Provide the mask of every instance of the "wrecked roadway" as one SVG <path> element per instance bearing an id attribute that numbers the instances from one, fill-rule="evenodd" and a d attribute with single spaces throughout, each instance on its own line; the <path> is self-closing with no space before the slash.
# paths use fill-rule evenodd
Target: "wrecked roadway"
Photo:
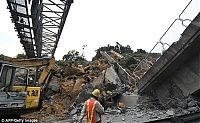
<path id="1" fill-rule="evenodd" d="M 192 105 L 188 102 L 188 108 L 183 108 L 179 107 L 166 109 L 166 108 L 159 104 L 158 100 L 149 98 L 150 97 L 143 97 L 139 96 L 139 98 L 135 98 L 139 95 L 133 93 L 134 97 L 137 101 L 136 103 L 132 104 L 134 106 L 119 106 L 119 105 L 107 108 L 102 116 L 102 119 L 103 123 L 135 123 L 152 122 L 156 122 L 179 123 L 190 122 L 190 121 L 195 123 L 197 121 L 199 122 L 200 115 L 199 108 L 197 105 Z M 72 115 L 74 123 L 75 122 L 77 122 L 79 118 L 80 113 L 76 113 Z M 86 121 L 86 120 L 87 119 L 83 120 Z"/>

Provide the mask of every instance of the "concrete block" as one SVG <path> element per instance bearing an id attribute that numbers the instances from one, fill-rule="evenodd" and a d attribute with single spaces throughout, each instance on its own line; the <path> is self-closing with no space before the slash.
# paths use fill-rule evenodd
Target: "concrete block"
<path id="1" fill-rule="evenodd" d="M 116 84 L 121 85 L 121 81 L 118 75 L 114 69 L 113 67 L 109 67 L 111 68 L 107 68 L 105 75 L 105 78 L 110 82 L 114 84 Z"/>
<path id="2" fill-rule="evenodd" d="M 124 93 L 125 94 L 122 94 L 119 100 L 119 102 L 123 102 L 126 106 L 127 107 L 132 107 L 136 105 L 137 105 L 137 100 L 138 102 L 139 95 L 133 94 L 128 95 Z"/>

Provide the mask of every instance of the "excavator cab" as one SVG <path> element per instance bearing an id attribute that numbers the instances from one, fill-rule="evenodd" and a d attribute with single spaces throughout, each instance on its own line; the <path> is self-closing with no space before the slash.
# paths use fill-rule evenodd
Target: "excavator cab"
<path id="1" fill-rule="evenodd" d="M 35 108 L 37 107 L 39 103 L 41 87 L 39 87 L 29 86 L 29 72 L 28 68 L 21 67 L 2 61 L 0 61 L 0 109 L 22 109 Z"/>
<path id="2" fill-rule="evenodd" d="M 25 107 L 26 96 L 27 94 L 26 89 L 28 81 L 27 82 L 28 74 L 28 69 L 22 68 L 23 67 L 18 67 L 8 63 L 4 62 L 0 62 L 0 108 L 2 109 L 17 108 L 21 108 Z"/>

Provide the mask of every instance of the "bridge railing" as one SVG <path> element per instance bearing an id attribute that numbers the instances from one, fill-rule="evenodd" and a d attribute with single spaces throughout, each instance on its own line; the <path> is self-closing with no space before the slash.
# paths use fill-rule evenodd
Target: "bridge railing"
<path id="1" fill-rule="evenodd" d="M 192 1 L 194 0 L 190 0 L 183 10 L 181 12 L 178 17 L 179 18 L 174 19 L 174 20 L 163 34 L 160 38 L 158 42 L 156 42 L 156 43 L 150 51 L 146 53 L 146 55 L 144 57 L 138 64 L 134 70 L 134 72 L 138 72 L 136 71 L 143 69 L 142 66 L 143 65 L 148 66 L 144 69 L 148 68 L 146 71 L 151 68 L 153 64 L 150 63 L 148 59 L 151 53 L 156 50 L 156 47 L 157 49 L 159 45 L 161 45 L 161 49 L 158 50 L 161 50 L 161 54 L 163 54 L 166 50 L 168 48 L 170 47 L 172 43 L 170 45 L 169 41 L 165 42 L 163 41 L 165 37 L 166 39 L 164 40 L 170 40 L 170 37 L 168 36 L 167 35 L 173 27 L 177 22 L 181 22 L 181 24 L 184 28 L 181 30 L 183 30 L 191 23 L 191 19 L 187 18 L 183 18 L 183 12 L 184 14 L 189 7 L 189 6 L 193 7 L 191 6 L 192 2 L 194 4 L 196 3 Z M 181 38 L 181 34 L 179 32 L 178 36 L 178 40 Z M 175 42 L 174 40 L 175 39 L 172 39 L 173 41 L 172 40 L 173 43 L 176 42 L 177 40 Z M 186 25 L 186 22 L 190 22 L 188 23 Z M 173 34 L 174 36 L 174 32 L 172 32 Z M 179 28 L 180 26 L 180 25 L 178 26 Z M 158 52 L 157 50 L 156 52 Z M 177 31 L 177 28 L 176 29 Z M 167 45 L 167 48 L 166 47 Z"/>

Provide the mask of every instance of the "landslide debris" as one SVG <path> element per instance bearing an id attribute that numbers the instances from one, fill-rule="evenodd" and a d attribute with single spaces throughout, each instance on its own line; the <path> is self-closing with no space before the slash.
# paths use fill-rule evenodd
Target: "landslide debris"
<path id="1" fill-rule="evenodd" d="M 39 111 L 32 113 L 24 115 L 23 116 L 23 117 L 30 118 L 36 118 L 40 120 L 41 121 L 48 121 L 49 117 L 51 119 L 52 117 L 60 119 L 65 118 L 66 118 L 69 113 L 69 109 L 72 104 L 73 104 L 79 93 L 84 90 L 86 86 L 90 85 L 93 80 L 98 78 L 101 75 L 102 71 L 106 70 L 109 66 L 106 61 L 102 58 L 101 59 L 95 60 L 91 62 L 84 66 L 74 66 L 76 65 L 70 66 L 65 66 L 63 69 L 62 76 L 64 77 L 60 78 L 53 76 L 49 84 L 49 89 L 47 93 L 47 98 L 43 103 L 43 108 Z"/>
<path id="2" fill-rule="evenodd" d="M 121 109 L 125 109 L 126 105 L 122 102 L 118 103 L 118 97 L 123 93 L 127 92 L 131 93 L 135 91 L 135 83 L 147 70 L 146 66 L 139 67 L 139 71 L 134 72 L 134 69 L 144 56 L 144 53 L 139 52 L 134 52 L 134 56 L 130 53 L 134 51 L 123 50 L 127 52 L 121 54 L 115 50 L 110 50 L 112 51 L 107 52 L 115 61 L 119 63 L 117 66 L 114 64 L 110 64 L 109 61 L 100 55 L 100 50 L 97 50 L 97 54 L 91 62 L 87 62 L 86 64 L 82 65 L 75 63 L 66 64 L 62 69 L 61 73 L 62 77 L 53 76 L 49 85 L 49 89 L 47 93 L 47 99 L 43 103 L 43 108 L 39 111 L 29 114 L 23 115 L 23 117 L 30 118 L 36 118 L 40 120 L 38 121 L 45 122 L 49 122 L 62 119 L 70 118 L 70 115 L 80 113 L 81 107 L 83 102 L 89 98 L 91 91 L 95 88 L 99 88 L 102 92 L 102 103 L 106 108 L 111 107 L 117 107 Z M 150 61 L 154 62 L 155 58 L 150 59 Z M 131 81 L 127 83 L 123 83 L 128 80 L 127 79 Z M 157 53 L 155 57 L 157 58 Z M 118 74 L 121 72 L 121 75 Z"/>

